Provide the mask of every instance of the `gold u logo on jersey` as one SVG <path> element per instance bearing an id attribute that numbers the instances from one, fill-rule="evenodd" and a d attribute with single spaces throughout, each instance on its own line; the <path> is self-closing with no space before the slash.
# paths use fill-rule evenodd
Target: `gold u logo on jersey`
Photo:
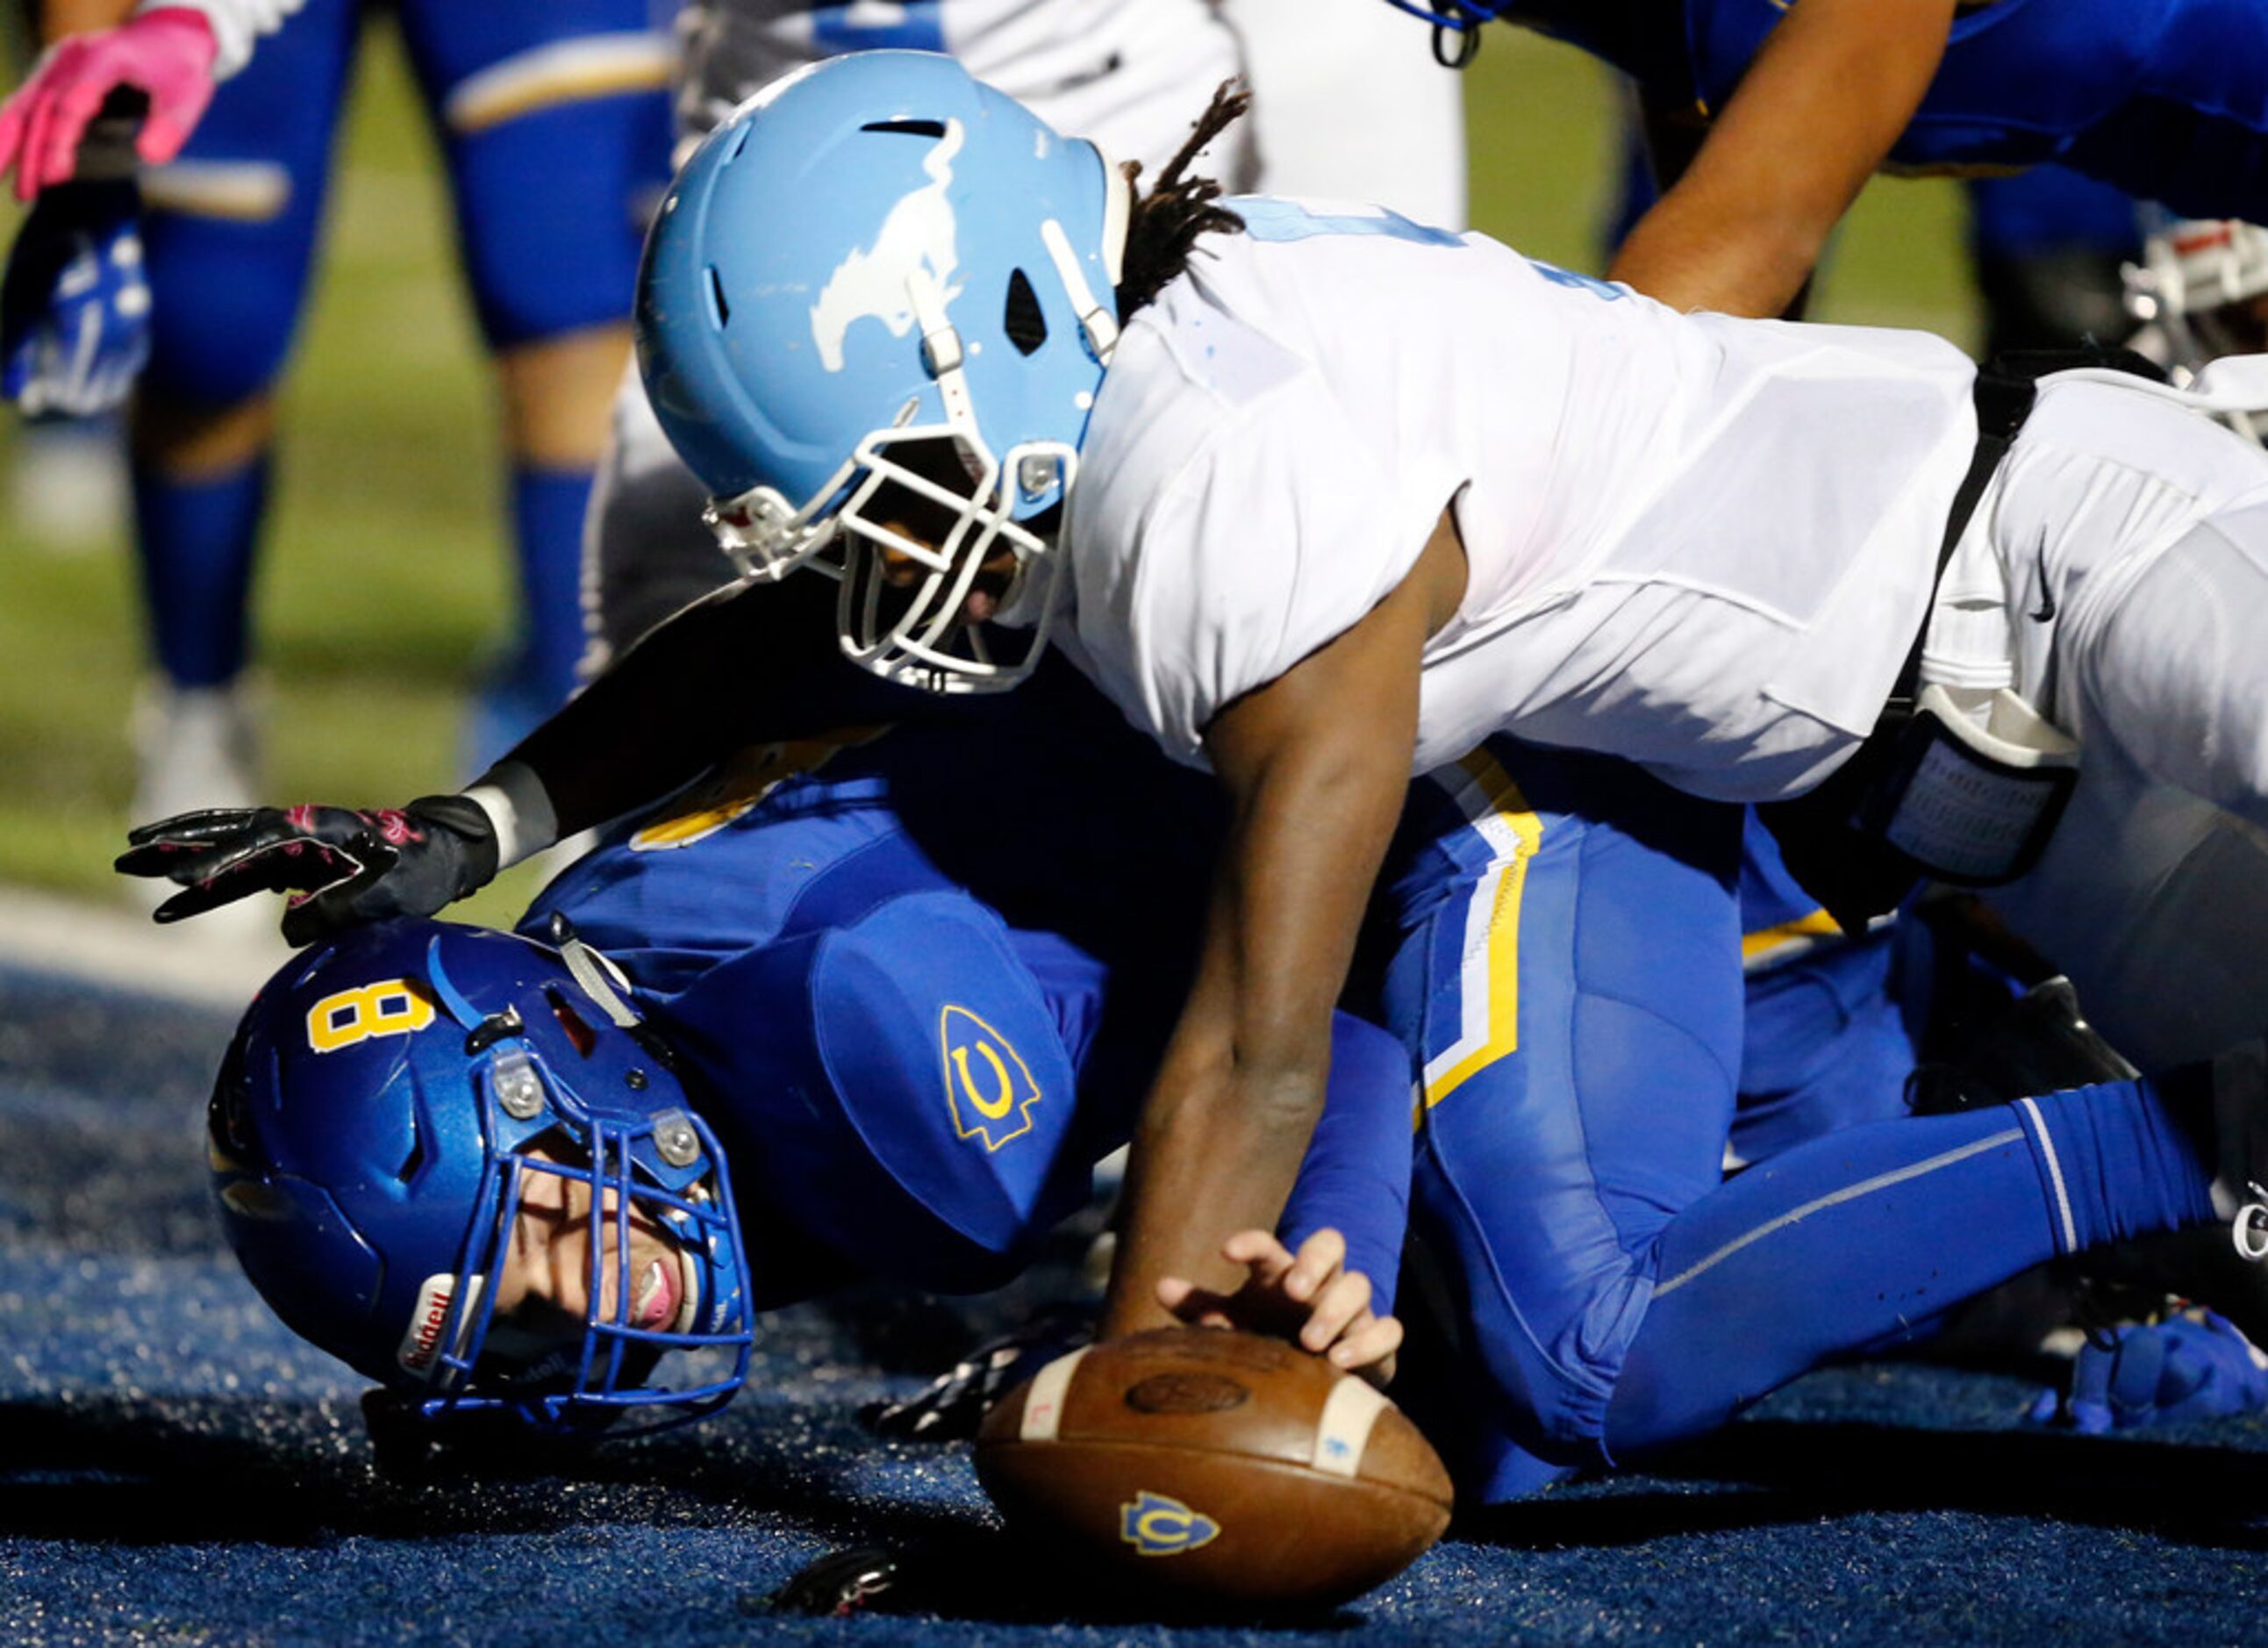
<path id="1" fill-rule="evenodd" d="M 980 1139 L 988 1153 L 1032 1130 L 1031 1109 L 1043 1097 L 1026 1063 L 1007 1039 L 972 1011 L 949 1004 L 941 1012 L 939 1024 L 941 1060 L 948 1105 L 956 1134 L 961 1139 Z"/>
<path id="2" fill-rule="evenodd" d="M 339 992 L 320 1000 L 309 1010 L 306 1024 L 310 1046 L 320 1054 L 340 1050 L 372 1037 L 407 1034 L 424 1029 L 435 1020 L 434 1004 L 419 986 L 408 979 L 394 979 Z"/>

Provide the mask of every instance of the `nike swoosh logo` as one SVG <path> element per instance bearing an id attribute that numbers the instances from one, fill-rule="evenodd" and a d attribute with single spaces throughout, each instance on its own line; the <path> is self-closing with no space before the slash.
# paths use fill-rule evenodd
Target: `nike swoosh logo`
<path id="1" fill-rule="evenodd" d="M 2045 558 L 2047 535 L 2043 530 L 2036 551 L 2036 573 L 2040 592 L 2040 605 L 2027 615 L 2034 622 L 2045 623 L 2053 620 L 2057 614 L 2058 609 L 2054 595 L 2049 586 Z"/>

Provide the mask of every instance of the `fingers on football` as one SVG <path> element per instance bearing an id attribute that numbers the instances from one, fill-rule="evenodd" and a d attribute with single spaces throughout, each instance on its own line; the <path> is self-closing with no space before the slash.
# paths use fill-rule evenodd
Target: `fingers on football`
<path id="1" fill-rule="evenodd" d="M 1363 1272 L 1334 1271 L 1311 1303 L 1307 1320 L 1300 1332 L 1300 1343 L 1319 1354 L 1330 1349 L 1350 1328 L 1368 1313 L 1373 1285 Z"/>
<path id="2" fill-rule="evenodd" d="M 1397 1318 L 1366 1315 L 1331 1351 L 1329 1358 L 1336 1366 L 1353 1373 L 1382 1390 L 1391 1383 L 1396 1371 L 1396 1355 L 1403 1338 L 1403 1327 Z"/>
<path id="3" fill-rule="evenodd" d="M 1344 1238 L 1336 1229 L 1327 1227 L 1313 1233 L 1303 1242 L 1283 1279 L 1283 1290 L 1291 1299 L 1304 1303 L 1317 1299 L 1340 1273 L 1347 1253 Z"/>

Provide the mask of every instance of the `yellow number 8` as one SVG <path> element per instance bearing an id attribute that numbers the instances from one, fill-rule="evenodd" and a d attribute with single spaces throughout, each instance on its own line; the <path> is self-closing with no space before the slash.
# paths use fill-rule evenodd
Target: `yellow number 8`
<path id="1" fill-rule="evenodd" d="M 317 1053 L 337 1051 L 372 1037 L 406 1034 L 423 1029 L 433 1022 L 436 1011 L 431 1001 L 408 979 L 395 979 L 339 992 L 320 1000 L 310 1009 L 307 1019 L 309 1046 Z"/>

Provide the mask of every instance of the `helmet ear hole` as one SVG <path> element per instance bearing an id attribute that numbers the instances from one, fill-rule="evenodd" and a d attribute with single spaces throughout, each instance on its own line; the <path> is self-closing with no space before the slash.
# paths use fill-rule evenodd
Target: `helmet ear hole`
<path id="1" fill-rule="evenodd" d="M 729 324 L 732 310 L 724 291 L 721 277 L 717 269 L 712 265 L 706 269 L 706 292 L 713 321 L 720 331 Z"/>
<path id="2" fill-rule="evenodd" d="M 568 1002 L 556 987 L 546 986 L 544 994 L 555 1016 L 579 1055 L 586 1059 L 592 1056 L 597 1044 L 597 1032 Z"/>
<path id="3" fill-rule="evenodd" d="M 1024 356 L 1033 355 L 1044 344 L 1048 335 L 1046 321 L 1035 291 L 1022 269 L 1012 270 L 1007 284 L 1003 329 L 1012 344 Z"/>

